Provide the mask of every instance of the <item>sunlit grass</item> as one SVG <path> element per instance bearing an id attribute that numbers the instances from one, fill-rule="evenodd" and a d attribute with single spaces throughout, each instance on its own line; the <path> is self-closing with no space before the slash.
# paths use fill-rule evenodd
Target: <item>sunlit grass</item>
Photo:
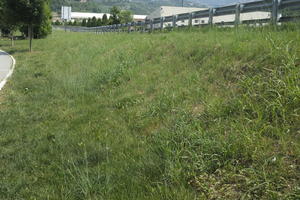
<path id="1" fill-rule="evenodd" d="M 149 34 L 114 34 L 98 35 L 86 33 L 75 33 L 55 32 L 47 39 L 34 41 L 34 53 L 27 53 L 27 41 L 16 41 L 16 47 L 9 47 L 9 41 L 0 41 L 1 48 L 11 53 L 17 60 L 16 72 L 0 94 L 0 199 L 173 199 L 298 199 L 300 194 L 299 187 L 299 164 L 300 98 L 299 45 L 300 39 L 299 28 L 276 30 L 269 28 L 258 29 L 244 28 L 237 30 L 196 30 Z"/>

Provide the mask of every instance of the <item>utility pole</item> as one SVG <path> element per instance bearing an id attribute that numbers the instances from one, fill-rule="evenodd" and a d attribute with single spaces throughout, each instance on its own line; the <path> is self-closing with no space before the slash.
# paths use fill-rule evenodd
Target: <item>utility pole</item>
<path id="1" fill-rule="evenodd" d="M 184 0 L 182 0 L 182 7 L 184 7 Z"/>

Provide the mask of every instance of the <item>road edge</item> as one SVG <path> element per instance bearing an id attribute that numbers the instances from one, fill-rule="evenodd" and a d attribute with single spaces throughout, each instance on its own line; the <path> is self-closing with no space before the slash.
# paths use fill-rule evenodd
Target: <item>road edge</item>
<path id="1" fill-rule="evenodd" d="M 4 51 L 0 49 L 0 51 L 9 56 L 10 56 L 10 57 L 12 60 L 12 66 L 11 66 L 9 71 L 5 78 L 0 82 L 0 91 L 1 91 L 7 82 L 10 77 L 13 73 L 16 63 L 16 61 L 13 56 Z"/>

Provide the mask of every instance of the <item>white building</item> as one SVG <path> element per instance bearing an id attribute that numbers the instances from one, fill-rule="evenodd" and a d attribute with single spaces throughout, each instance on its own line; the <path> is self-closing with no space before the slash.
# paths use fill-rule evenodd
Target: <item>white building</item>
<path id="1" fill-rule="evenodd" d="M 149 15 L 146 17 L 149 19 L 151 19 L 163 17 L 175 15 L 186 13 L 189 13 L 203 10 L 207 10 L 209 8 L 204 8 L 186 7 L 179 7 L 165 6 L 161 6 Z"/>
<path id="2" fill-rule="evenodd" d="M 209 8 L 197 8 L 183 7 L 179 7 L 161 6 L 156 10 L 146 17 L 149 19 L 151 19 L 170 16 L 182 14 L 186 13 L 190 13 L 200 11 L 206 10 Z M 245 13 L 241 13 L 240 18 L 241 21 L 249 20 L 270 19 L 272 13 L 268 12 L 258 11 L 256 12 Z M 230 14 L 232 15 L 214 16 L 213 19 L 213 23 L 217 23 L 234 22 L 235 20 L 235 14 Z M 206 18 L 197 18 L 192 20 L 192 24 L 195 25 L 208 24 L 209 20 L 207 16 Z M 182 21 L 177 21 L 177 26 L 184 26 L 188 25 L 188 20 L 180 20 Z M 167 22 L 169 23 L 164 23 L 164 27 L 168 26 L 172 26 L 172 22 Z M 159 27 L 159 24 L 156 24 L 155 27 Z"/>
<path id="3" fill-rule="evenodd" d="M 110 18 L 111 14 L 107 13 L 93 13 L 79 12 L 71 12 L 71 19 L 74 20 L 81 20 L 95 17 L 95 18 L 99 19 L 98 18 L 102 19 L 104 15 L 105 14 L 107 15 L 107 18 Z"/>
<path id="4" fill-rule="evenodd" d="M 78 12 L 71 12 L 71 21 L 79 21 L 81 20 L 95 17 L 97 20 L 98 18 L 102 19 L 104 15 L 105 14 L 106 14 L 108 19 L 109 18 L 111 17 L 111 14 L 107 13 L 94 13 Z M 133 19 L 135 22 L 144 21 L 145 21 L 145 20 L 147 16 L 145 15 L 133 15 Z"/>
<path id="5" fill-rule="evenodd" d="M 136 22 L 144 22 L 146 20 L 147 16 L 148 15 L 133 15 L 133 20 Z"/>
<path id="6" fill-rule="evenodd" d="M 147 19 L 152 19 L 157 18 L 170 16 L 177 15 L 181 14 L 194 12 L 199 11 L 206 10 L 209 8 L 203 8 L 187 7 L 183 7 L 165 6 L 161 6 L 149 15 L 148 14 Z M 183 20 L 179 22 L 177 22 L 177 26 L 186 25 L 188 24 L 188 20 Z M 171 26 L 172 24 L 172 22 L 167 22 L 169 23 L 164 23 L 164 27 Z M 156 24 L 155 26 L 156 28 L 160 26 L 161 25 Z"/>
<path id="7" fill-rule="evenodd" d="M 257 20 L 266 19 L 270 19 L 271 15 L 271 13 L 270 12 L 256 11 L 257 12 L 241 13 L 240 16 L 240 21 Z M 213 19 L 213 23 L 217 23 L 234 22 L 235 20 L 235 14 L 230 14 L 232 15 L 214 16 Z M 209 18 L 208 20 L 208 16 L 207 18 L 201 18 L 197 20 L 198 19 L 196 19 L 198 23 L 193 22 L 193 24 L 208 24 Z"/>

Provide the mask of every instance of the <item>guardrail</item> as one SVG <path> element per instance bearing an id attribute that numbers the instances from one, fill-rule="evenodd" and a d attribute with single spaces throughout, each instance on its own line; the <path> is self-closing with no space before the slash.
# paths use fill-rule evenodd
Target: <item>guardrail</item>
<path id="1" fill-rule="evenodd" d="M 270 23 L 274 25 L 284 22 L 294 21 L 300 19 L 300 0 L 260 0 L 262 1 L 257 1 L 245 3 L 239 3 L 234 5 L 230 5 L 222 7 L 210 8 L 204 10 L 159 18 L 148 19 L 144 22 L 134 22 L 123 24 L 119 24 L 96 27 L 77 27 L 73 26 L 63 27 L 54 27 L 74 32 L 93 32 L 97 33 L 116 32 L 131 32 L 135 31 L 146 32 L 151 32 L 155 30 L 162 30 L 166 28 L 170 28 L 192 26 L 212 26 L 216 25 L 227 26 L 238 26 L 241 24 L 257 24 Z M 267 13 L 271 16 L 255 19 L 241 20 L 241 15 L 248 13 L 258 12 L 258 11 Z M 233 20 L 217 22 L 214 19 L 231 15 L 234 19 Z M 195 19 L 203 21 L 203 23 L 192 23 Z M 177 24 L 181 21 L 181 25 Z"/>

